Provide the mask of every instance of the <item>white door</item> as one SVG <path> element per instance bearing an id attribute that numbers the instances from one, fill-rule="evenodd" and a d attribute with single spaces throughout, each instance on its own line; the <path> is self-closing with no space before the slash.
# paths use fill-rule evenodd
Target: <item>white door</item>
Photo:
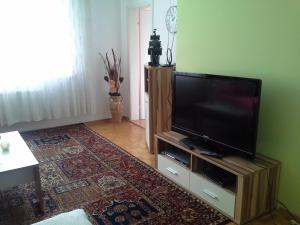
<path id="1" fill-rule="evenodd" d="M 139 55 L 139 8 L 130 8 L 128 14 L 128 43 L 129 63 L 130 85 L 130 106 L 131 112 L 130 119 L 133 120 L 138 120 L 139 118 L 139 107 L 140 103 L 139 98 L 140 75 L 139 60 L 140 62 Z"/>
<path id="2" fill-rule="evenodd" d="M 130 8 L 128 12 L 128 26 L 129 62 L 130 84 L 130 103 L 131 111 L 130 120 L 136 120 L 145 119 L 145 105 L 144 74 L 144 66 L 148 63 L 149 59 L 148 52 L 148 48 L 152 25 L 152 11 L 150 6 L 142 6 L 144 7 Z"/>
<path id="3" fill-rule="evenodd" d="M 140 78 L 141 76 L 140 83 L 141 86 L 140 91 L 140 119 L 145 119 L 145 96 L 144 81 L 145 83 L 144 76 L 144 67 L 149 61 L 148 49 L 152 25 L 152 12 L 151 7 L 147 6 L 146 7 L 140 8 L 140 24 L 139 22 L 140 28 Z"/>

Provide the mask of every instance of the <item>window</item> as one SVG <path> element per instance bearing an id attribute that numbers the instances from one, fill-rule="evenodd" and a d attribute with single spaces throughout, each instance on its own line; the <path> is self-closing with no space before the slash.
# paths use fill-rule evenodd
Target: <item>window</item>
<path id="1" fill-rule="evenodd" d="M 56 81 L 58 79 L 69 77 L 74 74 L 75 52 L 74 32 L 70 7 L 70 1 L 66 0 L 0 0 L 0 92 L 7 92 L 38 89 L 46 82 Z"/>

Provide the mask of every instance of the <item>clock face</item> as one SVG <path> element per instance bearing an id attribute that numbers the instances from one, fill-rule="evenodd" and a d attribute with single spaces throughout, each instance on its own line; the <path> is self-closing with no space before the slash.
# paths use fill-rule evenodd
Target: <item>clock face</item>
<path id="1" fill-rule="evenodd" d="M 175 34 L 176 32 L 176 20 L 177 6 L 171 6 L 168 10 L 166 14 L 165 22 L 166 24 L 167 30 L 171 33 Z"/>

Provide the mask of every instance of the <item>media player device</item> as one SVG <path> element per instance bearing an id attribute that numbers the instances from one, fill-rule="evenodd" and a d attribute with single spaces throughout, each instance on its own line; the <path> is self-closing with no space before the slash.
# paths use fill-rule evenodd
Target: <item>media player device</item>
<path id="1" fill-rule="evenodd" d="M 183 153 L 185 152 L 170 150 L 164 150 L 166 151 L 162 151 L 161 154 L 166 156 L 184 165 L 185 166 L 189 167 L 190 163 L 190 159 L 189 155 L 185 154 Z"/>

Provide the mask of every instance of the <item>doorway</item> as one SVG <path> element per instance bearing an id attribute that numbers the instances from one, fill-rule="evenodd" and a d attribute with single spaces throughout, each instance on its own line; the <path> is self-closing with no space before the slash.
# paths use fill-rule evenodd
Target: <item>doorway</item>
<path id="1" fill-rule="evenodd" d="M 152 9 L 150 5 L 143 6 L 134 8 L 129 8 L 128 17 L 128 42 L 129 62 L 130 84 L 130 112 L 130 120 L 140 126 L 145 127 L 145 107 L 144 70 L 144 66 L 148 63 L 149 59 L 148 52 L 148 47 L 152 25 Z"/>

